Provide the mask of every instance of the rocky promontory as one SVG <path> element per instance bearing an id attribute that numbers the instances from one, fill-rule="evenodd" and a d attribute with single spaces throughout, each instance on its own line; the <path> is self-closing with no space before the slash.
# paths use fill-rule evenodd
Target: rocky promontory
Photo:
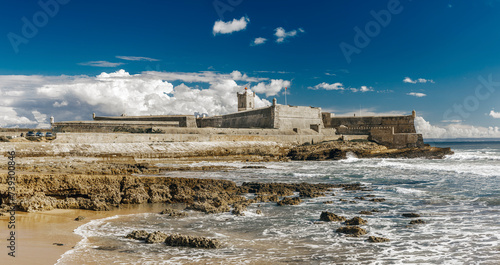
<path id="1" fill-rule="evenodd" d="M 444 156 L 453 154 L 450 148 L 446 148 L 432 147 L 428 145 L 421 147 L 417 147 L 396 149 L 392 149 L 376 143 L 368 141 L 331 141 L 310 145 L 303 145 L 294 147 L 288 152 L 287 156 L 293 160 L 336 160 L 345 159 L 349 157 L 366 158 L 417 158 L 440 159 L 444 158 Z"/>

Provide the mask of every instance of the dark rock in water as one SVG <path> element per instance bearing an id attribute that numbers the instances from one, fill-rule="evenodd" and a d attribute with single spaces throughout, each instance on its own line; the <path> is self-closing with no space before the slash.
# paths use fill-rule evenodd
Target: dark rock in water
<path id="1" fill-rule="evenodd" d="M 383 198 L 373 198 L 375 199 L 370 199 L 370 201 L 375 202 L 383 202 L 387 200 Z"/>
<path id="2" fill-rule="evenodd" d="M 124 237 L 138 240 L 145 240 L 149 235 L 149 233 L 144 230 L 135 230 Z"/>
<path id="3" fill-rule="evenodd" d="M 188 236 L 176 234 L 172 235 L 168 235 L 164 241 L 166 245 L 171 246 L 177 247 L 178 246 L 184 247 L 201 248 L 219 248 L 221 245 L 219 241 L 215 239 L 210 239 L 203 237 Z"/>
<path id="4" fill-rule="evenodd" d="M 324 201 L 323 204 L 332 204 L 335 202 L 331 201 Z"/>
<path id="5" fill-rule="evenodd" d="M 157 231 L 156 232 L 150 233 L 147 237 L 145 241 L 147 242 L 145 243 L 160 243 L 164 242 L 168 235 L 164 233 Z"/>
<path id="6" fill-rule="evenodd" d="M 361 200 L 365 200 L 365 198 L 363 197 L 355 197 L 355 199 Z"/>
<path id="7" fill-rule="evenodd" d="M 83 216 L 79 216 L 73 220 L 77 221 L 81 221 L 85 219 L 87 217 Z"/>
<path id="8" fill-rule="evenodd" d="M 346 225 L 362 225 L 367 224 L 367 221 L 359 217 L 355 217 L 346 221 L 345 222 Z"/>
<path id="9" fill-rule="evenodd" d="M 282 201 L 277 202 L 277 205 L 281 206 L 286 205 L 297 205 L 301 203 L 303 201 L 300 198 L 296 197 L 291 197 L 293 198 L 287 197 L 286 197 L 281 200 Z"/>
<path id="10" fill-rule="evenodd" d="M 241 168 L 246 169 L 264 169 L 267 167 L 263 166 L 244 166 Z"/>
<path id="11" fill-rule="evenodd" d="M 344 199 L 339 199 L 339 201 L 344 202 L 348 202 L 348 200 Z"/>
<path id="12" fill-rule="evenodd" d="M 159 214 L 168 215 L 170 217 L 184 217 L 188 216 L 188 214 L 184 212 L 183 212 L 168 208 L 160 212 Z"/>
<path id="13" fill-rule="evenodd" d="M 53 245 L 60 246 L 64 246 L 64 244 L 60 243 L 53 243 Z"/>
<path id="14" fill-rule="evenodd" d="M 256 214 L 260 214 L 258 215 L 262 214 L 262 211 L 261 210 L 256 210 Z"/>
<path id="15" fill-rule="evenodd" d="M 380 212 L 380 211 L 376 209 L 372 209 L 371 212 Z"/>
<path id="16" fill-rule="evenodd" d="M 325 211 L 321 213 L 320 217 L 320 221 L 324 221 L 329 222 L 333 221 L 337 222 L 341 222 L 346 220 L 346 218 L 342 216 L 339 216 L 335 214 L 330 212 Z"/>
<path id="17" fill-rule="evenodd" d="M 423 220 L 421 219 L 418 219 L 410 221 L 409 225 L 410 223 L 410 225 L 419 224 L 423 224 L 427 223 Z"/>
<path id="18" fill-rule="evenodd" d="M 406 213 L 402 214 L 403 217 L 410 218 L 415 218 L 420 217 L 420 215 L 416 213 Z"/>
<path id="19" fill-rule="evenodd" d="M 381 237 L 369 236 L 368 240 L 366 241 L 373 243 L 389 242 L 390 240 L 386 238 Z"/>
<path id="20" fill-rule="evenodd" d="M 357 237 L 367 234 L 367 231 L 364 229 L 357 226 L 345 226 L 337 229 L 336 232 L 339 233 L 347 234 L 350 236 Z"/>
<path id="21" fill-rule="evenodd" d="M 368 215 L 372 215 L 374 214 L 370 211 L 360 211 L 359 214 Z"/>

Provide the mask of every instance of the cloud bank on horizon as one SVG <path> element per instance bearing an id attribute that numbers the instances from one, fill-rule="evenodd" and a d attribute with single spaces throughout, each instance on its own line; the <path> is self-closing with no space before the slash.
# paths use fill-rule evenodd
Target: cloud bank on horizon
<path id="1" fill-rule="evenodd" d="M 246 87 L 257 93 L 255 100 L 256 107 L 263 107 L 271 104 L 269 100 L 263 98 L 258 95 L 274 96 L 292 84 L 288 80 L 251 77 L 238 71 L 234 71 L 228 74 L 223 74 L 209 71 L 196 73 L 165 72 L 149 71 L 132 75 L 124 70 L 119 70 L 111 73 L 104 72 L 96 76 L 0 76 L 0 93 L 1 97 L 0 102 L 0 127 L 13 127 L 17 126 L 26 127 L 48 127 L 48 120 L 50 116 L 55 116 L 59 120 L 89 120 L 91 112 L 96 112 L 100 115 L 119 115 L 123 113 L 130 115 L 153 115 L 184 114 L 191 115 L 196 112 L 216 115 L 236 112 L 237 108 L 236 92 L 241 91 Z"/>
<path id="2" fill-rule="evenodd" d="M 156 115 L 205 113 L 216 115 L 236 112 L 237 104 L 235 93 L 241 91 L 246 87 L 257 93 L 255 100 L 256 108 L 271 105 L 270 101 L 258 95 L 269 97 L 283 93 L 285 87 L 290 87 L 291 83 L 289 80 L 252 77 L 238 71 L 225 74 L 210 71 L 193 73 L 148 71 L 132 75 L 124 70 L 109 73 L 104 72 L 96 76 L 78 75 L 80 76 L 0 75 L 0 127 L 26 127 L 49 128 L 49 116 L 55 116 L 57 120 L 89 120 L 93 111 L 101 115 L 119 115 L 123 113 L 130 115 Z M 500 129 L 496 127 L 482 127 L 454 124 L 443 127 L 433 126 L 422 117 L 417 117 L 414 122 L 418 133 L 422 133 L 425 138 L 463 138 L 500 137 Z M 317 88 L 335 90 L 343 87 L 341 83 L 330 84 L 326 83 Z M 493 111 L 489 114 L 495 118 L 500 118 L 500 114 Z M 370 87 L 362 86 L 359 91 L 370 91 Z M 206 88 L 201 88 L 199 84 L 205 84 Z M 369 115 L 377 115 L 375 111 Z"/>

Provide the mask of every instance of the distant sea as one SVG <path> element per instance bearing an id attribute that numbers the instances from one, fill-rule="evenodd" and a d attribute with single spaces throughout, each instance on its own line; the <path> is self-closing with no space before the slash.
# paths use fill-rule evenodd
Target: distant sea
<path id="1" fill-rule="evenodd" d="M 306 161 L 266 163 L 197 163 L 233 166 L 239 168 L 228 172 L 171 172 L 164 176 L 227 179 L 239 183 L 251 181 L 266 182 L 349 183 L 358 182 L 373 190 L 352 192 L 335 190 L 324 197 L 305 199 L 301 205 L 280 207 L 273 203 L 252 204 L 244 216 L 234 216 L 229 213 L 209 215 L 192 212 L 188 218 L 174 219 L 154 213 L 119 216 L 92 221 L 79 227 L 75 232 L 83 237 L 82 241 L 59 260 L 58 264 L 409 264 L 499 264 L 500 258 L 500 141 L 438 142 L 434 141 L 433 145 L 452 148 L 456 153 L 441 160 L 411 159 L 358 159 L 354 157 L 340 161 Z M 210 250 L 170 247 L 160 244 L 147 244 L 123 238 L 128 232 L 139 229 L 204 236 L 219 239 L 225 246 L 220 249 Z M 335 232 L 341 223 L 323 223 L 317 222 L 322 211 L 329 211 L 349 218 L 360 216 L 369 222 L 362 227 L 369 231 L 367 235 L 360 237 L 348 237 Z M 402 213 L 416 212 L 426 224 L 408 225 L 411 219 L 402 217 Z M 388 238 L 391 242 L 381 243 L 368 243 L 365 239 L 370 235 Z M 387 199 L 383 202 L 370 202 L 368 195 Z M 377 210 L 373 215 L 360 215 L 359 211 L 370 211 Z M 249 165 L 262 165 L 264 169 L 242 168 Z M 262 211 L 262 215 L 255 214 L 257 209 Z M 324 204 L 325 201 L 333 201 L 333 204 Z M 354 197 L 364 197 L 368 199 L 361 200 Z"/>

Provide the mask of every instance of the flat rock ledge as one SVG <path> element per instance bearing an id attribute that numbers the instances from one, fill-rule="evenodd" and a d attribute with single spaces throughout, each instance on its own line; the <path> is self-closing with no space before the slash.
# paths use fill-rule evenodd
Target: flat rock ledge
<path id="1" fill-rule="evenodd" d="M 208 249 L 221 248 L 221 243 L 217 239 L 213 239 L 197 236 L 191 236 L 176 234 L 166 234 L 162 232 L 158 231 L 150 233 L 143 230 L 135 230 L 124 237 L 143 241 L 147 243 L 165 243 L 167 246 L 178 247 L 203 248 Z"/>

